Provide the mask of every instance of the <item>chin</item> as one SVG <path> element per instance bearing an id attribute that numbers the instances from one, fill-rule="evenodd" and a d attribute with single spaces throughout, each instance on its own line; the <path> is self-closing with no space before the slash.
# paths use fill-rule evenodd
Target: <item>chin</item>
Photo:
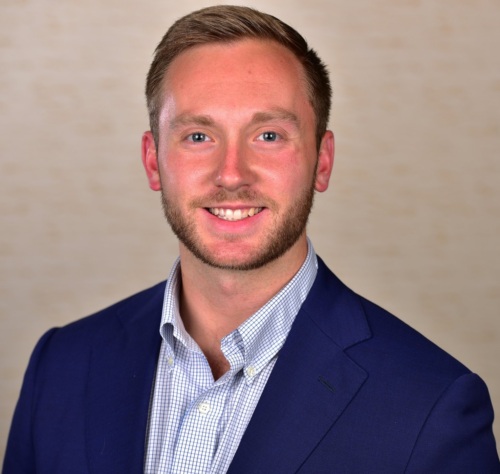
<path id="1" fill-rule="evenodd" d="M 268 261 L 258 254 L 253 257 L 248 257 L 248 253 L 244 259 L 241 255 L 232 257 L 226 254 L 220 255 L 221 254 L 194 253 L 195 256 L 204 263 L 214 268 L 229 270 L 237 270 L 241 271 L 257 269 L 265 265 Z"/>
<path id="2" fill-rule="evenodd" d="M 237 248 L 230 249 L 231 243 L 220 243 L 215 246 L 216 250 L 212 251 L 206 246 L 204 247 L 188 245 L 184 242 L 185 245 L 194 256 L 204 263 L 214 268 L 239 271 L 248 271 L 258 269 L 270 264 L 278 259 L 291 249 L 298 239 L 293 241 L 289 240 L 288 245 L 268 243 L 268 245 L 257 244 L 258 248 L 251 246 L 238 245 Z"/>

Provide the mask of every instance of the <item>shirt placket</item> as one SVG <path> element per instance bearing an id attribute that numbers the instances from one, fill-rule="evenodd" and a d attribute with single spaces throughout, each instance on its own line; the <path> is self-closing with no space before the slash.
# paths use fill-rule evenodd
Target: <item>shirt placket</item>
<path id="1" fill-rule="evenodd" d="M 227 406 L 227 399 L 234 383 L 236 374 L 241 368 L 243 363 L 241 355 L 238 367 L 232 366 L 230 370 L 218 380 L 204 386 L 185 412 L 182 418 L 173 457 L 172 474 L 199 473 L 209 472 L 215 454 L 218 448 L 221 433 L 224 429 L 223 417 Z M 205 372 L 204 377 L 205 381 L 211 374 L 208 363 L 202 354 L 191 355 L 204 358 L 204 364 Z"/>

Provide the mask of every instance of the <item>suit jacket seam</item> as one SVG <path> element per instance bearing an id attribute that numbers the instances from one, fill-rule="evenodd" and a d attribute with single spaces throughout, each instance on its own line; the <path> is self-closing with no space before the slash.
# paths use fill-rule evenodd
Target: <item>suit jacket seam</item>
<path id="1" fill-rule="evenodd" d="M 437 397 L 434 403 L 430 409 L 424 421 L 423 421 L 412 448 L 407 461 L 404 472 L 406 473 L 408 469 L 409 465 L 412 460 L 415 450 L 422 436 L 423 431 L 434 412 L 437 406 L 444 398 L 449 391 L 452 386 L 462 378 L 467 376 L 472 375 L 472 372 L 461 374 L 461 375 L 450 381 L 450 383 L 446 386 L 443 389 Z"/>

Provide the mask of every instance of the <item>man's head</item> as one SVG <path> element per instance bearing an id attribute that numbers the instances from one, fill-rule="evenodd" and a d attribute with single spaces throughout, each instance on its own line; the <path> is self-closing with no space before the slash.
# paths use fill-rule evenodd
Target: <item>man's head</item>
<path id="1" fill-rule="evenodd" d="M 152 129 L 143 135 L 142 156 L 151 189 L 161 191 L 166 218 L 179 239 L 181 257 L 185 262 L 192 257 L 212 267 L 234 271 L 258 269 L 273 263 L 286 262 L 292 266 L 302 263 L 307 247 L 305 230 L 315 191 L 323 192 L 327 189 L 333 162 L 333 134 L 326 130 L 330 93 L 325 69 L 300 36 L 277 20 L 249 9 L 237 7 L 216 7 L 189 15 L 174 25 L 160 44 L 148 80 L 148 94 Z M 304 64 L 316 64 L 315 81 L 309 79 Z M 326 106 L 317 96 L 314 90 L 323 90 Z M 312 88 L 311 83 L 322 83 L 323 87 Z M 288 38 L 285 45 L 275 37 Z"/>
<path id="2" fill-rule="evenodd" d="M 327 127 L 331 103 L 331 85 L 326 67 L 300 34 L 282 21 L 272 16 L 247 7 L 233 6 L 214 6 L 193 12 L 175 22 L 162 39 L 156 49 L 154 58 L 147 77 L 146 88 L 146 96 L 152 134 L 157 144 L 159 137 L 159 115 L 163 100 L 163 87 L 165 74 L 172 61 L 183 52 L 196 46 L 214 43 L 230 43 L 246 39 L 273 40 L 291 51 L 303 67 L 305 81 L 310 101 L 314 111 L 316 120 L 316 142 L 318 147 Z"/>

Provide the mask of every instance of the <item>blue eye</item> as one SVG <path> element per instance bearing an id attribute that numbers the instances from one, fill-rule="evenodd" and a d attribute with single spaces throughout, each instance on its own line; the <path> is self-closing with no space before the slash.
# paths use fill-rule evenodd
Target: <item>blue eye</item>
<path id="1" fill-rule="evenodd" d="M 279 137 L 277 133 L 272 131 L 267 131 L 263 133 L 258 137 L 263 141 L 269 142 L 273 142 L 277 140 L 278 138 Z"/>
<path id="2" fill-rule="evenodd" d="M 200 132 L 196 132 L 191 134 L 186 138 L 190 141 L 198 143 L 204 142 L 208 140 L 208 138 L 206 134 Z"/>

